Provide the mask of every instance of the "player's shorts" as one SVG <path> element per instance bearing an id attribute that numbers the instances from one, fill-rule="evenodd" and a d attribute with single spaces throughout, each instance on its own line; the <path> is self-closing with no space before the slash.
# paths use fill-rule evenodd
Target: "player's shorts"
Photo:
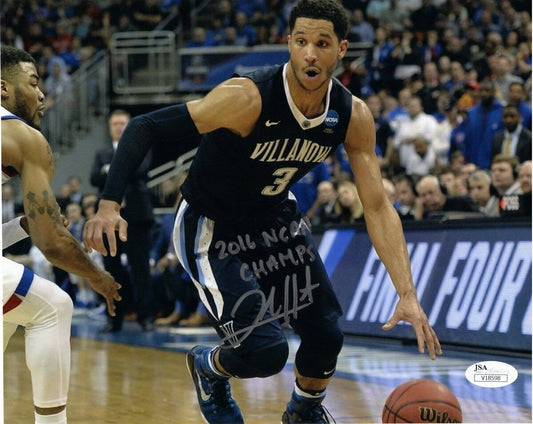
<path id="1" fill-rule="evenodd" d="M 32 271 L 22 265 L 4 257 L 1 257 L 1 271 L 3 295 L 2 296 L 3 312 L 4 314 L 20 304 L 22 298 L 25 297 L 33 282 L 34 274 Z"/>
<path id="2" fill-rule="evenodd" d="M 308 226 L 297 209 L 296 201 L 286 200 L 272 219 L 256 228 L 246 230 L 216 222 L 198 213 L 183 199 L 179 206 L 174 229 L 174 242 L 179 260 L 191 277 L 205 306 L 214 320 L 214 326 L 225 342 L 231 346 L 247 349 L 265 348 L 278 343 L 283 334 L 281 323 L 288 323 L 296 330 L 313 327 L 317 323 L 337 322 L 342 312 Z"/>

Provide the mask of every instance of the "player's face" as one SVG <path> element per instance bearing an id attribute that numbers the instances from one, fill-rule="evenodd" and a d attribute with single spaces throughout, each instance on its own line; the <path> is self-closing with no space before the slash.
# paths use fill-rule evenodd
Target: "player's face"
<path id="1" fill-rule="evenodd" d="M 19 62 L 22 70 L 18 75 L 16 80 L 13 85 L 13 95 L 9 97 L 8 102 L 9 111 L 23 119 L 30 125 L 36 128 L 39 127 L 41 120 L 44 115 L 44 95 L 38 86 L 39 78 L 34 64 L 29 62 Z"/>
<path id="2" fill-rule="evenodd" d="M 288 43 L 290 55 L 290 66 L 296 80 L 300 87 L 307 91 L 315 91 L 326 87 L 330 80 L 339 60 L 343 58 L 346 52 L 347 46 L 347 40 L 339 41 L 337 36 L 334 31 L 333 23 L 327 20 L 304 18 L 297 18 L 293 29 L 288 39 Z"/>

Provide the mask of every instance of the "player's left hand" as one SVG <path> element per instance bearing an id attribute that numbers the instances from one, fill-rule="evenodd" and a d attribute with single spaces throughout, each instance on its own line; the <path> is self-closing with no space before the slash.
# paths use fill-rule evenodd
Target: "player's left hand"
<path id="1" fill-rule="evenodd" d="M 436 359 L 436 354 L 442 355 L 442 350 L 437 335 L 429 323 L 426 315 L 416 297 L 416 292 L 402 296 L 398 302 L 392 316 L 381 328 L 386 331 L 394 328 L 399 321 L 405 321 L 410 323 L 413 327 L 417 338 L 419 353 L 424 354 L 424 346 L 427 346 L 429 355 L 432 360 Z"/>

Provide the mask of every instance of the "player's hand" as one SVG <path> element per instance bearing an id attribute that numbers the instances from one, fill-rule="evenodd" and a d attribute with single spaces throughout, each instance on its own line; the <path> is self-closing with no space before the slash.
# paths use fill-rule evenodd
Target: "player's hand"
<path id="1" fill-rule="evenodd" d="M 122 286 L 116 282 L 109 272 L 103 270 L 99 270 L 98 278 L 92 279 L 88 279 L 89 283 L 93 289 L 95 291 L 103 296 L 106 300 L 108 311 L 111 316 L 115 316 L 115 306 L 114 301 L 120 301 L 121 297 L 118 291 Z"/>
<path id="2" fill-rule="evenodd" d="M 117 252 L 117 245 L 115 235 L 115 231 L 119 231 L 119 237 L 123 242 L 127 241 L 127 223 L 120 215 L 120 205 L 114 201 L 106 200 L 100 200 L 98 207 L 98 211 L 95 216 L 87 221 L 84 226 L 83 235 L 83 242 L 88 252 L 95 250 L 107 256 L 107 250 L 104 244 L 104 234 L 107 238 L 109 246 L 109 252 L 111 256 L 115 256 Z"/>
<path id="3" fill-rule="evenodd" d="M 416 297 L 415 293 L 402 296 L 398 302 L 392 316 L 381 328 L 386 331 L 394 328 L 399 321 L 407 321 L 412 325 L 415 331 L 417 339 L 419 352 L 424 354 L 424 346 L 427 346 L 430 358 L 434 360 L 437 354 L 442 355 L 440 343 L 435 332 L 429 323 L 426 315 Z"/>

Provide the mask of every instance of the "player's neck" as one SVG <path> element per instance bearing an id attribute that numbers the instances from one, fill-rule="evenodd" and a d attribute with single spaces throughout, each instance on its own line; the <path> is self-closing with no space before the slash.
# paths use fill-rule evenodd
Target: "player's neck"
<path id="1" fill-rule="evenodd" d="M 300 85 L 296 78 L 289 63 L 286 75 L 291 98 L 298 109 L 306 118 L 310 119 L 320 115 L 324 112 L 325 102 L 325 97 L 328 90 L 329 84 L 326 83 L 318 89 L 313 91 L 307 90 Z"/>

